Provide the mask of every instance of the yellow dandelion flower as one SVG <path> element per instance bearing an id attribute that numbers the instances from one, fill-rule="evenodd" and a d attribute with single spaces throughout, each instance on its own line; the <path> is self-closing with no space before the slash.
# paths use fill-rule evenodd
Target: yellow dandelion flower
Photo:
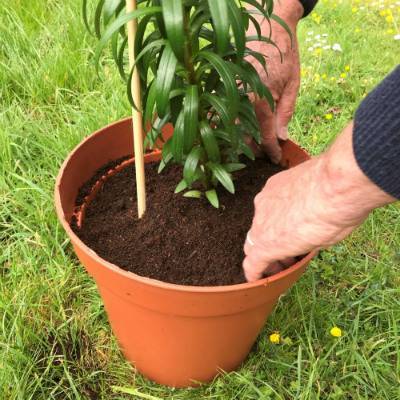
<path id="1" fill-rule="evenodd" d="M 389 24 L 393 23 L 394 20 L 393 15 L 389 15 L 387 16 L 386 16 L 385 20 L 387 21 L 385 22 L 391 23 Z"/>
<path id="2" fill-rule="evenodd" d="M 320 48 L 316 48 L 314 51 L 315 55 L 321 55 L 322 51 L 322 49 Z"/>
<path id="3" fill-rule="evenodd" d="M 279 344 L 280 342 L 280 335 L 277 331 L 276 333 L 271 334 L 269 337 L 270 342 L 274 344 Z"/>
<path id="4" fill-rule="evenodd" d="M 338 338 L 342 336 L 342 331 L 339 327 L 335 326 L 331 328 L 330 333 L 332 336 Z"/>
<path id="5" fill-rule="evenodd" d="M 345 79 L 347 76 L 347 74 L 345 73 L 341 73 L 340 76 L 341 78 Z"/>
<path id="6" fill-rule="evenodd" d="M 345 67 L 345 71 L 350 71 L 350 65 L 346 65 Z"/>
<path id="7" fill-rule="evenodd" d="M 306 76 L 308 72 L 306 68 L 301 68 L 301 76 L 304 77 Z"/>
<path id="8" fill-rule="evenodd" d="M 322 74 L 321 78 L 325 80 L 327 79 L 327 74 L 323 73 L 325 74 Z"/>
<path id="9" fill-rule="evenodd" d="M 324 114 L 326 115 L 324 116 L 326 120 L 332 120 L 333 118 L 333 114 L 331 113 L 326 113 L 328 114 Z"/>
<path id="10" fill-rule="evenodd" d="M 358 8 L 357 7 L 353 7 L 352 9 L 352 13 L 356 13 L 358 10 Z"/>
<path id="11" fill-rule="evenodd" d="M 379 12 L 380 16 L 386 16 L 387 12 L 387 10 L 382 10 Z"/>

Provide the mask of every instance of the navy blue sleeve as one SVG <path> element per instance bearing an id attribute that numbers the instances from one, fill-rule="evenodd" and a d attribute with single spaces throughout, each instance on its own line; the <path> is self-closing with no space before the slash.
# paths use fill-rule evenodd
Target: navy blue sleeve
<path id="1" fill-rule="evenodd" d="M 367 177 L 384 191 L 396 198 L 400 199 L 400 65 L 389 75 L 365 98 L 356 112 L 354 124 L 353 139 L 353 147 L 356 160 L 361 169 Z"/>
<path id="2" fill-rule="evenodd" d="M 304 9 L 303 18 L 307 16 L 312 11 L 316 4 L 317 4 L 318 0 L 299 0 L 302 5 Z"/>

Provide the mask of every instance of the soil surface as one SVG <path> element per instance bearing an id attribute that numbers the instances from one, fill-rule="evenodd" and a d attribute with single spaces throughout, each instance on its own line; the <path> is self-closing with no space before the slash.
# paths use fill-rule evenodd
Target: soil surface
<path id="1" fill-rule="evenodd" d="M 219 191 L 220 209 L 215 209 L 204 199 L 185 198 L 180 194 L 174 194 L 174 189 L 182 177 L 182 168 L 178 166 L 167 167 L 161 174 L 157 173 L 158 163 L 146 164 L 147 211 L 141 220 L 137 220 L 137 210 L 134 165 L 129 166 L 108 179 L 102 188 L 87 208 L 82 228 L 78 229 L 73 222 L 72 228 L 81 239 L 100 256 L 124 269 L 140 275 L 176 284 L 200 286 L 217 286 L 244 283 L 245 279 L 242 271 L 243 245 L 253 217 L 253 199 L 262 188 L 268 178 L 283 169 L 264 159 L 256 159 L 249 167 L 235 173 L 235 182 L 236 194 L 232 195 L 221 187 Z M 102 168 L 81 189 L 77 201 L 78 206 L 99 177 L 117 163 L 113 162 Z"/>

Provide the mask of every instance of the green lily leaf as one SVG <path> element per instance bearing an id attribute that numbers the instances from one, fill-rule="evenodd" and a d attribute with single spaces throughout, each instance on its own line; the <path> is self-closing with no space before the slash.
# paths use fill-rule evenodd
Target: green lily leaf
<path id="1" fill-rule="evenodd" d="M 230 37 L 229 34 L 229 28 L 230 26 L 228 12 L 228 3 L 232 3 L 232 0 L 208 0 L 208 3 L 212 21 L 213 27 L 216 34 L 216 46 L 219 54 L 223 56 L 228 47 Z"/>
<path id="2" fill-rule="evenodd" d="M 162 12 L 166 31 L 169 43 L 173 50 L 177 59 L 182 62 L 184 61 L 185 36 L 184 28 L 184 24 L 183 7 L 182 0 L 164 0 L 161 2 L 162 6 Z"/>
<path id="3" fill-rule="evenodd" d="M 226 171 L 222 165 L 217 163 L 209 162 L 207 165 L 212 171 L 217 180 L 231 193 L 234 194 L 235 191 L 234 186 L 232 179 L 231 174 Z"/>
<path id="4" fill-rule="evenodd" d="M 215 189 L 213 189 L 205 192 L 205 195 L 208 200 L 213 207 L 218 208 L 219 208 L 219 201 L 217 193 Z"/>
<path id="5" fill-rule="evenodd" d="M 171 47 L 168 43 L 164 48 L 161 58 L 159 67 L 158 71 L 158 75 L 156 79 L 156 101 L 157 111 L 160 117 L 164 116 L 167 110 L 169 102 L 169 94 L 171 90 L 174 79 L 177 64 L 177 60 Z"/>
<path id="6" fill-rule="evenodd" d="M 201 198 L 202 194 L 199 190 L 192 190 L 187 192 L 182 196 L 186 197 L 191 198 L 197 198 L 197 199 Z"/>

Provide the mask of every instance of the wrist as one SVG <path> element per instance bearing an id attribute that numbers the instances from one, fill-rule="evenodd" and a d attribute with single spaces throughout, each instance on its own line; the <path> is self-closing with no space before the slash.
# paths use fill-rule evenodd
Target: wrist
<path id="1" fill-rule="evenodd" d="M 291 29 L 295 30 L 299 21 L 302 17 L 304 13 L 304 8 L 299 0 L 279 0 L 281 1 L 274 2 L 274 6 L 273 13 L 281 18 L 288 24 Z"/>
<path id="2" fill-rule="evenodd" d="M 335 141 L 331 148 L 319 157 L 322 201 L 324 205 L 322 212 L 325 217 L 332 223 L 343 226 L 352 226 L 363 220 L 373 209 L 385 205 L 395 200 L 388 195 L 366 177 L 358 165 L 354 155 L 352 143 L 353 126 L 352 122 Z"/>

